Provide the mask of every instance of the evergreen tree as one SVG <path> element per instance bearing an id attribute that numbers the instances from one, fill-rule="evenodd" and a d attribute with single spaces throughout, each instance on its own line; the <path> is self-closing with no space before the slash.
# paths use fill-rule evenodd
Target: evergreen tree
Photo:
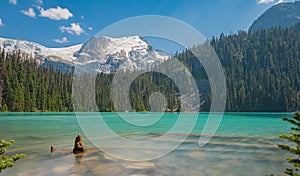
<path id="1" fill-rule="evenodd" d="M 293 117 L 294 118 L 284 118 L 283 120 L 288 122 L 291 123 L 294 127 L 291 128 L 291 130 L 290 135 L 283 135 L 285 134 L 280 135 L 280 138 L 288 141 L 294 143 L 294 145 L 292 146 L 285 144 L 278 144 L 278 147 L 282 149 L 283 150 L 289 151 L 293 156 L 287 158 L 288 162 L 292 164 L 294 168 L 287 168 L 284 172 L 289 175 L 294 176 L 300 176 L 300 113 L 296 111 Z"/>

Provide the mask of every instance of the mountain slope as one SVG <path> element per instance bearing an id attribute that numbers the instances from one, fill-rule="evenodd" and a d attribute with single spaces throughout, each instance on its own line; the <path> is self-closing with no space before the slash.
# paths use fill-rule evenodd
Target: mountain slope
<path id="1" fill-rule="evenodd" d="M 253 32 L 254 31 L 261 29 L 266 29 L 277 26 L 282 27 L 289 27 L 296 23 L 300 21 L 300 1 L 296 1 L 294 2 L 284 3 L 280 3 L 273 6 L 267 10 L 253 22 L 253 24 L 249 27 L 249 31 Z"/>

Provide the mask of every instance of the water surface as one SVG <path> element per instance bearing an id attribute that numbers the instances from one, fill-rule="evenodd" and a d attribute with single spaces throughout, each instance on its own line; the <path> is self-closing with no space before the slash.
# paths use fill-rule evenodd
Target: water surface
<path id="1" fill-rule="evenodd" d="M 84 143 L 90 148 L 95 148 L 81 130 L 74 113 L 0 113 L 0 139 L 13 139 L 17 142 L 8 149 L 10 154 L 21 152 L 26 154 L 27 157 L 16 162 L 15 167 L 4 170 L 2 174 L 10 176 L 49 175 L 121 175 L 180 175 L 215 176 L 222 175 L 238 176 L 245 175 L 250 176 L 257 175 L 283 174 L 283 169 L 290 166 L 285 159 L 288 153 L 282 151 L 276 147 L 276 144 L 284 141 L 277 139 L 280 134 L 289 132 L 290 125 L 286 122 L 282 121 L 282 117 L 291 117 L 293 114 L 283 113 L 225 113 L 221 123 L 216 134 L 207 145 L 199 148 L 198 141 L 200 136 L 205 134 L 201 134 L 202 130 L 207 118 L 207 113 L 200 114 L 194 129 L 185 142 L 180 145 L 177 149 L 165 156 L 153 160 L 142 162 L 134 162 L 117 159 L 105 153 L 92 149 L 82 155 L 77 156 L 71 153 L 69 149 L 72 149 L 75 136 L 79 133 L 83 135 Z M 112 129 L 118 134 L 133 139 L 137 139 L 143 136 L 154 137 L 158 137 L 169 131 L 178 119 L 178 114 L 165 114 L 161 120 L 153 125 L 148 127 L 141 127 L 129 124 L 118 118 L 117 113 L 101 113 L 102 117 L 109 126 Z M 49 148 L 51 144 L 60 149 L 68 149 L 63 152 L 58 152 L 51 154 Z M 185 114 L 182 118 L 189 118 L 189 114 Z M 161 142 L 171 143 L 175 142 L 166 140 Z M 186 135 L 178 133 L 171 135 Z M 88 112 L 87 117 L 92 116 Z M 136 116 L 133 113 L 129 115 Z M 150 151 L 141 151 L 146 153 Z"/>

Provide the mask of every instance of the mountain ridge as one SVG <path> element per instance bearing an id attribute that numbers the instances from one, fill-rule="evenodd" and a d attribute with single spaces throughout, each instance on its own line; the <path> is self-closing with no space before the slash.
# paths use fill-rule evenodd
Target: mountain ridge
<path id="1" fill-rule="evenodd" d="M 94 70 L 107 73 L 114 72 L 120 70 L 124 71 L 129 70 L 142 69 L 147 70 L 147 69 L 163 62 L 169 58 L 169 55 L 154 49 L 148 42 L 144 41 L 141 37 L 137 36 L 127 36 L 119 38 L 113 38 L 105 36 L 99 37 L 92 37 L 89 41 L 82 45 L 81 49 L 75 53 L 75 57 L 79 58 L 79 63 L 83 63 L 87 68 Z M 98 64 L 98 67 L 93 67 Z"/>
<path id="2" fill-rule="evenodd" d="M 300 1 L 296 1 L 294 2 L 280 3 L 275 5 L 268 9 L 255 20 L 251 25 L 248 30 L 251 32 L 262 29 L 267 29 L 273 27 L 289 27 L 300 21 Z"/>
<path id="3" fill-rule="evenodd" d="M 7 53 L 16 51 L 32 56 L 40 64 L 53 65 L 63 70 L 67 67 L 77 65 L 85 67 L 90 70 L 108 73 L 120 70 L 148 69 L 148 68 L 163 62 L 169 58 L 168 54 L 155 49 L 147 42 L 138 36 L 129 36 L 118 38 L 113 38 L 105 36 L 98 37 L 93 37 L 88 41 L 82 44 L 59 48 L 48 48 L 40 44 L 34 42 L 18 39 L 0 38 L 0 48 L 4 50 Z"/>

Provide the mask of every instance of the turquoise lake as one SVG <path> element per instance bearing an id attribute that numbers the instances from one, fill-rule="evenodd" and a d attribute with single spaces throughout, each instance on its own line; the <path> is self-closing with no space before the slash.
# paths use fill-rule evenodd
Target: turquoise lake
<path id="1" fill-rule="evenodd" d="M 166 155 L 148 161 L 129 161 L 116 158 L 105 152 L 98 150 L 81 129 L 77 119 L 75 113 L 0 113 L 0 139 L 15 139 L 15 144 L 8 148 L 8 155 L 15 153 L 25 153 L 28 157 L 18 160 L 14 167 L 4 170 L 0 175 L 19 176 L 39 175 L 43 176 L 68 175 L 76 176 L 83 175 L 129 175 L 136 176 L 165 175 L 226 176 L 264 176 L 273 174 L 282 175 L 285 168 L 290 166 L 285 159 L 290 154 L 277 148 L 276 143 L 287 143 L 277 138 L 281 134 L 288 134 L 291 126 L 282 120 L 283 117 L 292 117 L 293 113 L 225 113 L 216 133 L 206 145 L 198 146 L 199 137 L 208 135 L 201 133 L 209 113 L 200 113 L 196 123 L 190 134 L 178 133 L 170 134 L 174 136 L 188 135 L 187 139 L 178 147 Z M 118 117 L 118 113 L 101 113 L 101 117 L 109 127 L 117 134 L 129 140 L 137 140 L 147 138 L 155 138 L 164 135 L 175 125 L 179 115 L 172 113 L 160 114 L 164 117 L 152 125 L 143 127 L 129 124 Z M 73 147 L 75 138 L 78 133 L 82 134 L 83 140 L 89 150 L 81 155 L 75 155 L 70 151 Z M 58 152 L 50 153 L 50 145 L 54 145 Z M 94 113 L 81 113 L 81 116 L 92 117 Z M 174 144 L 175 140 L 165 140 L 161 143 Z M 109 150 L 118 150 L 125 146 L 114 146 Z M 183 114 L 181 118 L 189 118 L 192 114 Z M 141 154 L 147 154 L 151 151 L 136 151 Z M 135 117 L 136 113 L 125 113 L 129 116 Z M 102 141 L 110 140 L 110 135 Z M 163 150 L 158 147 L 152 150 Z M 90 126 L 98 125 L 91 122 Z"/>

